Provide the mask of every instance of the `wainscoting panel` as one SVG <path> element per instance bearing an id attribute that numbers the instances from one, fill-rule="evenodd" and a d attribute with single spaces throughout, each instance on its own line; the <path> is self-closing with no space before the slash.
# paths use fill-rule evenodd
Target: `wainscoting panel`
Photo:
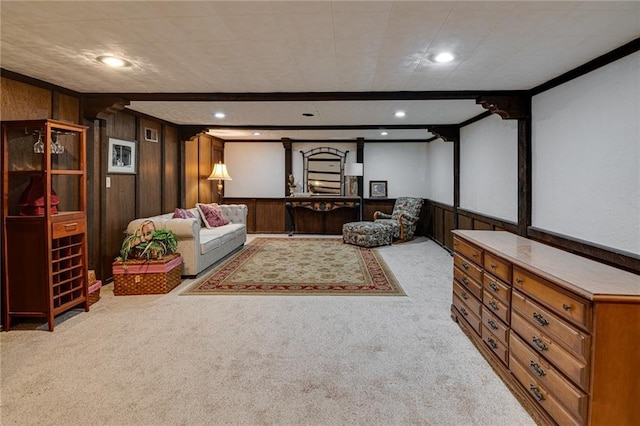
<path id="1" fill-rule="evenodd" d="M 284 200 L 280 199 L 257 199 L 255 202 L 255 233 L 281 233 L 285 231 L 285 223 L 284 219 L 286 214 Z"/>

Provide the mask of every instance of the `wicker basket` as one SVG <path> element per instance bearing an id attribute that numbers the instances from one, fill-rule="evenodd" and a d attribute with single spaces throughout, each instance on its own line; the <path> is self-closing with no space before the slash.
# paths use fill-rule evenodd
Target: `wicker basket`
<path id="1" fill-rule="evenodd" d="M 164 294 L 169 292 L 181 283 L 181 270 L 180 266 L 182 262 L 181 254 L 175 253 L 156 260 L 127 260 L 125 265 L 122 261 L 113 262 L 114 286 L 114 295 L 132 295 L 155 294 Z"/>
<path id="2" fill-rule="evenodd" d="M 95 270 L 88 270 L 88 298 L 87 296 L 89 306 L 90 306 L 97 302 L 100 298 L 100 290 L 102 285 L 101 281 L 96 281 Z"/>

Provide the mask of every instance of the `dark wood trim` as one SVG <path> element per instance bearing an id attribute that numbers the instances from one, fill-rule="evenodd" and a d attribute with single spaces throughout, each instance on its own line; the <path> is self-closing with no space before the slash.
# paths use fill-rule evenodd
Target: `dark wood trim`
<path id="1" fill-rule="evenodd" d="M 458 216 L 458 212 L 460 204 L 460 165 L 461 157 L 460 155 L 461 147 L 459 135 L 459 127 L 458 130 L 458 135 L 457 139 L 453 141 L 453 182 L 454 186 L 453 191 L 453 228 L 457 230 L 459 223 Z"/>
<path id="2" fill-rule="evenodd" d="M 374 143 L 378 142 L 383 143 L 401 143 L 410 142 L 421 143 L 430 142 L 440 138 L 436 137 L 434 137 L 427 139 L 367 139 L 361 138 L 368 143 Z M 298 139 L 290 138 L 291 142 L 310 143 L 352 143 L 354 139 Z M 224 143 L 232 143 L 236 142 L 243 143 L 278 143 L 282 142 L 282 139 L 226 139 Z"/>
<path id="3" fill-rule="evenodd" d="M 486 111 L 482 113 L 463 122 L 459 124 L 460 129 L 461 128 L 469 125 L 479 121 L 492 115 L 493 113 L 490 111 Z"/>
<path id="4" fill-rule="evenodd" d="M 531 89 L 531 94 L 536 95 L 584 75 L 636 52 L 640 50 L 640 38 L 637 38 L 622 46 L 596 58 L 582 65 Z"/>
<path id="5" fill-rule="evenodd" d="M 517 154 L 518 170 L 518 204 L 517 211 L 518 216 L 517 231 L 518 235 L 527 237 L 527 228 L 531 225 L 532 211 L 532 143 L 531 139 L 532 131 L 531 117 L 526 118 L 518 119 L 518 150 Z"/>
<path id="6" fill-rule="evenodd" d="M 207 133 L 208 127 L 204 125 L 179 125 L 178 128 L 178 133 L 180 141 L 188 141 L 202 133 Z"/>
<path id="7" fill-rule="evenodd" d="M 447 142 L 452 142 L 459 141 L 459 129 L 460 129 L 458 125 L 426 125 L 427 130 L 439 138 Z"/>
<path id="8" fill-rule="evenodd" d="M 125 106 L 129 104 L 129 101 L 118 97 L 104 97 L 97 99 L 89 99 L 81 98 L 81 108 L 85 119 L 92 120 L 96 118 L 105 120 L 110 118 L 113 115 L 124 110 Z"/>
<path id="9" fill-rule="evenodd" d="M 640 256 L 636 254 L 604 246 L 553 232 L 530 226 L 528 229 L 527 237 L 533 240 L 548 244 L 566 251 L 604 263 L 636 274 L 640 274 Z"/>
<path id="10" fill-rule="evenodd" d="M 364 168 L 364 152 L 365 138 L 358 138 L 356 144 L 356 163 L 362 163 Z M 364 197 L 364 169 L 363 171 L 363 176 L 359 176 L 356 178 L 357 184 L 358 189 L 357 190 L 359 197 Z M 361 203 L 360 207 L 359 216 L 362 220 L 363 208 L 363 203 Z"/>
<path id="11" fill-rule="evenodd" d="M 441 125 L 421 124 L 387 124 L 365 125 L 230 125 L 208 124 L 203 124 L 197 127 L 206 127 L 206 129 L 238 129 L 261 130 L 394 130 L 398 129 L 403 130 L 419 130 L 431 127 L 457 127 L 457 125 L 449 125 L 445 126 Z"/>
<path id="12" fill-rule="evenodd" d="M 497 114 L 504 119 L 518 119 L 530 117 L 530 96 L 527 94 L 503 96 L 505 95 L 496 96 L 492 95 L 482 96 L 476 99 L 476 103 L 480 105 L 491 113 Z"/>
<path id="13" fill-rule="evenodd" d="M 154 116 L 144 113 L 125 107 L 124 111 L 130 114 L 137 117 L 144 118 L 163 124 L 170 125 L 174 127 L 178 127 L 180 126 L 174 123 Z"/>
<path id="14" fill-rule="evenodd" d="M 67 88 L 60 86 L 41 80 L 31 77 L 15 72 L 2 68 L 0 68 L 0 76 L 23 83 L 38 87 L 49 90 L 53 92 L 57 92 L 74 97 L 81 98 L 82 94 Z"/>
<path id="15" fill-rule="evenodd" d="M 475 99 L 480 96 L 487 95 L 512 95 L 526 91 L 500 90 L 496 91 L 478 90 L 474 91 L 468 90 L 460 90 L 458 91 L 400 91 L 378 92 L 275 92 L 253 93 L 232 93 L 226 92 L 214 93 L 142 93 L 133 92 L 125 93 L 83 93 L 82 96 L 93 98 L 98 98 L 106 96 L 120 96 L 131 101 L 181 101 L 204 102 L 258 102 L 291 101 L 303 102 L 312 101 L 373 101 L 396 100 L 456 100 Z"/>
<path id="16" fill-rule="evenodd" d="M 512 222 L 502 219 L 482 214 L 459 208 L 457 209 L 458 213 L 472 219 L 491 224 L 492 225 L 506 230 L 513 233 L 517 233 L 518 226 L 516 223 Z"/>

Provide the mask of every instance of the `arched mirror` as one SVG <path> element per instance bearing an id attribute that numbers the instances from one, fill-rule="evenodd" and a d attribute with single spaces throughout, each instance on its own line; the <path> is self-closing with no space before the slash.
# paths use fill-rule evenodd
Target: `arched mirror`
<path id="1" fill-rule="evenodd" d="M 304 151 L 300 151 L 303 157 L 303 186 L 311 195 L 345 195 L 344 174 L 344 166 L 348 152 L 328 147 L 322 147 Z"/>

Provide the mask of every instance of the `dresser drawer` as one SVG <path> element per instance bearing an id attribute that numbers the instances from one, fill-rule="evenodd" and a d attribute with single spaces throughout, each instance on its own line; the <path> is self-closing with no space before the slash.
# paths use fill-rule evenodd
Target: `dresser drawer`
<path id="1" fill-rule="evenodd" d="M 503 344 L 508 346 L 509 333 L 509 329 L 498 317 L 494 315 L 483 305 L 481 318 L 483 326 L 489 329 L 489 331 L 497 337 Z"/>
<path id="2" fill-rule="evenodd" d="M 510 370 L 525 389 L 554 419 L 558 424 L 563 426 L 568 425 L 581 425 L 583 423 L 573 416 L 570 413 L 560 402 L 554 393 L 549 391 L 546 386 L 541 383 L 528 372 L 526 368 L 522 365 L 511 355 L 509 365 Z"/>
<path id="3" fill-rule="evenodd" d="M 547 334 L 566 348 L 579 359 L 585 362 L 589 361 L 591 337 L 587 335 L 527 297 L 519 292 L 514 291 L 512 297 L 512 303 L 513 309 L 517 310 L 523 317 L 528 319 L 536 328 Z"/>
<path id="4" fill-rule="evenodd" d="M 482 334 L 482 339 L 485 343 L 492 351 L 504 364 L 508 364 L 508 346 L 498 338 L 490 332 L 489 328 L 483 325 Z"/>
<path id="5" fill-rule="evenodd" d="M 461 269 L 465 273 L 476 280 L 481 283 L 482 279 L 483 272 L 481 268 L 476 265 L 468 260 L 467 258 L 463 257 L 456 253 L 454 256 L 454 265 Z"/>
<path id="6" fill-rule="evenodd" d="M 479 299 L 483 298 L 482 297 L 482 285 L 474 279 L 457 267 L 454 267 L 454 278 L 459 282 L 465 287 Z"/>
<path id="7" fill-rule="evenodd" d="M 499 299 L 495 297 L 485 289 L 483 295 L 483 303 L 489 311 L 502 320 L 504 323 L 509 324 L 510 318 L 510 311 L 509 306 Z"/>
<path id="8" fill-rule="evenodd" d="M 510 351 L 511 357 L 517 361 L 524 367 L 529 369 L 529 373 L 564 405 L 572 415 L 576 417 L 580 420 L 586 420 L 588 400 L 587 395 L 568 381 L 553 367 L 543 358 L 536 353 L 513 332 L 510 339 Z"/>
<path id="9" fill-rule="evenodd" d="M 512 268 L 510 263 L 503 260 L 495 256 L 492 253 L 486 252 L 484 254 L 484 269 L 489 272 L 493 275 L 499 278 L 508 283 L 511 283 L 512 273 Z"/>
<path id="10" fill-rule="evenodd" d="M 458 252 L 465 256 L 479 266 L 483 266 L 483 251 L 477 247 L 455 236 L 453 242 L 454 247 L 454 251 Z"/>
<path id="11" fill-rule="evenodd" d="M 506 305 L 510 305 L 511 295 L 511 287 L 507 285 L 498 279 L 490 275 L 485 271 L 483 278 L 483 286 L 486 291 L 502 300 Z"/>
<path id="12" fill-rule="evenodd" d="M 472 312 L 468 306 L 464 304 L 458 296 L 454 292 L 453 297 L 453 304 L 458 311 L 462 316 L 462 317 L 469 325 L 475 332 L 476 334 L 480 335 L 481 327 L 480 318 Z"/>
<path id="13" fill-rule="evenodd" d="M 565 318 L 589 330 L 590 326 L 590 306 L 588 302 L 576 296 L 568 295 L 552 286 L 549 282 L 514 265 L 513 272 L 513 286 L 536 299 L 560 315 L 560 317 Z"/>
<path id="14" fill-rule="evenodd" d="M 481 302 L 475 297 L 466 290 L 463 286 L 458 283 L 454 281 L 453 286 L 453 291 L 471 311 L 475 316 L 480 317 L 481 315 Z"/>
<path id="15" fill-rule="evenodd" d="M 61 238 L 73 235 L 81 234 L 85 232 L 86 228 L 84 219 L 80 219 L 78 220 L 74 220 L 62 222 L 54 223 L 52 225 L 52 237 L 55 239 Z"/>
<path id="16" fill-rule="evenodd" d="M 526 319 L 521 316 L 516 312 L 512 312 L 511 328 L 537 353 L 541 355 L 551 362 L 557 369 L 561 371 L 574 383 L 583 390 L 588 390 L 589 374 L 588 365 L 574 357 L 558 343 L 536 328 Z"/>

